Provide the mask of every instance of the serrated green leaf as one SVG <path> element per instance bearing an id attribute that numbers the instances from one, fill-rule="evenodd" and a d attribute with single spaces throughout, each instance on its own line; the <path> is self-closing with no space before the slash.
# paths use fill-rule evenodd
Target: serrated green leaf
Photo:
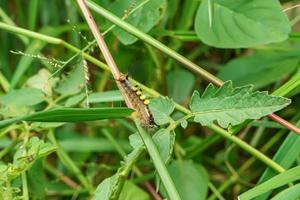
<path id="1" fill-rule="evenodd" d="M 298 166 L 281 173 L 280 174 L 261 184 L 256 186 L 240 195 L 239 198 L 241 200 L 248 200 L 253 198 L 270 190 L 284 185 L 289 183 L 300 179 L 300 166 Z"/>
<path id="2" fill-rule="evenodd" d="M 130 15 L 126 20 L 126 21 L 134 26 L 140 30 L 146 33 L 152 29 L 160 20 L 165 9 L 167 4 L 166 0 L 150 0 L 150 1 Z M 116 0 L 109 9 L 119 17 L 124 17 L 125 12 L 129 12 L 145 0 L 130 0 L 126 1 L 122 0 Z M 134 43 L 138 39 L 125 31 L 117 27 L 113 32 L 123 44 L 128 45 Z"/>
<path id="3" fill-rule="evenodd" d="M 128 108 L 110 108 L 112 107 L 107 108 L 103 107 L 104 108 L 87 108 L 89 109 L 81 108 L 58 108 L 51 110 L 38 112 L 25 116 L 0 121 L 0 128 L 11 125 L 11 124 L 20 122 L 21 121 L 44 122 L 80 122 L 98 120 L 105 119 L 120 118 L 128 116 L 134 111 Z"/>
<path id="4" fill-rule="evenodd" d="M 270 95 L 266 92 L 261 92 L 257 91 L 253 92 L 251 86 L 246 86 L 234 88 L 232 87 L 232 83 L 233 82 L 229 81 L 224 83 L 223 87 L 217 88 L 211 84 L 208 86 L 202 96 L 196 91 L 194 93 L 191 100 L 190 105 L 191 110 L 194 116 L 194 121 L 199 123 L 205 126 L 212 125 L 215 120 L 221 127 L 226 128 L 230 125 L 235 125 L 239 124 L 248 119 L 257 119 L 281 109 L 291 103 L 289 99 L 281 97 Z"/>
<path id="5" fill-rule="evenodd" d="M 282 8 L 278 0 L 263 0 L 265 1 L 257 0 L 215 0 L 211 1 L 212 5 L 211 19 L 210 21 L 209 8 L 209 0 L 202 0 L 198 10 L 195 22 L 195 29 L 198 36 L 203 42 L 209 45 L 222 48 L 243 48 L 276 42 L 280 42 L 288 38 L 291 29 L 289 23 L 288 19 L 284 12 L 282 12 Z"/>
<path id="6" fill-rule="evenodd" d="M 170 114 L 174 111 L 175 107 L 175 105 L 173 101 L 166 97 L 160 97 L 150 101 L 149 108 L 154 118 L 156 124 L 159 125 L 167 124 L 167 123 L 171 122 Z"/>
<path id="7" fill-rule="evenodd" d="M 192 161 L 179 160 L 173 162 L 168 166 L 168 170 L 173 181 L 182 200 L 205 200 L 206 198 L 208 187 L 208 175 L 205 169 L 201 166 L 192 162 Z M 160 188 L 160 191 L 164 193 L 165 194 L 164 188 Z"/>

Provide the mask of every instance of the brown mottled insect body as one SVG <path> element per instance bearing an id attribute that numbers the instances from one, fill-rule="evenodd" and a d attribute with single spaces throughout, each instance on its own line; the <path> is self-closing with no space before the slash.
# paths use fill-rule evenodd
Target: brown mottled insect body
<path id="1" fill-rule="evenodd" d="M 142 126 L 146 128 L 147 130 L 151 130 L 155 129 L 156 125 L 154 121 L 154 119 L 148 107 L 149 101 L 143 93 L 141 89 L 136 85 L 137 86 L 132 86 L 131 82 L 129 80 L 127 75 L 121 75 L 118 80 L 121 84 L 121 88 L 125 94 L 126 94 L 132 105 L 133 109 L 135 109 L 136 113 L 137 113 L 140 120 Z"/>

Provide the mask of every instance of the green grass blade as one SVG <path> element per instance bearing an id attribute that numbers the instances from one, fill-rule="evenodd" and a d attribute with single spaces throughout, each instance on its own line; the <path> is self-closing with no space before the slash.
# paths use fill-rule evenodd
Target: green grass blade
<path id="1" fill-rule="evenodd" d="M 132 109 L 126 108 L 114 108 L 108 107 L 110 108 L 91 108 L 87 109 L 83 108 L 60 108 L 46 111 L 38 112 L 34 113 L 30 115 L 20 117 L 4 120 L 0 122 L 0 128 L 11 125 L 11 124 L 20 122 L 21 121 L 26 121 L 49 122 L 78 122 L 98 120 L 107 119 L 127 117 L 132 113 Z"/>
<path id="2" fill-rule="evenodd" d="M 140 135 L 145 145 L 150 156 L 159 175 L 163 184 L 164 184 L 166 190 L 170 198 L 170 200 L 179 200 L 181 199 L 177 191 L 168 171 L 158 151 L 158 150 L 149 134 L 145 132 L 138 122 L 136 122 L 137 127 L 139 131 L 139 135 Z"/>
<path id="3" fill-rule="evenodd" d="M 299 198 L 300 196 L 300 184 L 299 184 L 292 186 L 292 187 L 285 190 L 281 192 L 271 199 L 274 200 L 287 200 L 285 199 L 291 200 L 295 200 Z"/>
<path id="4" fill-rule="evenodd" d="M 300 71 L 299 69 L 298 73 L 297 73 L 288 81 L 275 91 L 274 90 L 273 95 L 282 96 L 289 96 L 296 87 L 297 89 L 300 85 Z"/>
<path id="5" fill-rule="evenodd" d="M 273 189 L 284 185 L 289 183 L 300 179 L 300 166 L 298 166 L 280 174 L 265 182 L 251 189 L 239 196 L 239 200 L 248 200 L 253 198 L 268 191 Z"/>
<path id="6" fill-rule="evenodd" d="M 34 30 L 35 29 L 36 21 L 37 17 L 38 9 L 39 0 L 31 0 L 30 2 L 29 0 L 28 12 L 29 16 L 28 23 L 28 27 L 30 30 Z"/>
<path id="7" fill-rule="evenodd" d="M 286 169 L 290 168 L 293 163 L 295 162 L 299 155 L 300 151 L 299 147 L 300 145 L 300 137 L 292 132 L 291 131 L 280 147 L 273 158 L 273 162 L 274 161 Z M 269 179 L 275 175 L 276 175 L 276 173 L 273 169 L 269 168 L 267 168 L 261 177 L 258 183 L 261 183 Z M 268 198 L 269 193 L 267 193 L 258 198 L 259 200 L 263 200 Z M 299 120 L 296 125 L 298 128 L 300 125 L 300 120 Z"/>

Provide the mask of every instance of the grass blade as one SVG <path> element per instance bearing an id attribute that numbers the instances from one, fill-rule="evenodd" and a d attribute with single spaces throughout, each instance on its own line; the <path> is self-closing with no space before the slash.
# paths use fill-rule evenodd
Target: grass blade
<path id="1" fill-rule="evenodd" d="M 300 179 L 300 166 L 298 166 L 280 174 L 265 182 L 251 189 L 239 196 L 239 200 L 248 200 L 253 198 L 268 191 L 273 189 L 284 185 L 297 180 Z"/>
<path id="2" fill-rule="evenodd" d="M 83 108 L 60 108 L 46 111 L 38 112 L 25 116 L 4 120 L 0 122 L 0 128 L 11 125 L 11 124 L 20 122 L 21 121 L 25 121 L 48 122 L 80 122 L 87 121 L 100 120 L 105 119 L 120 118 L 128 116 L 132 113 L 132 109 L 126 108 L 114 108 L 108 107 L 110 108 L 91 108 L 87 109 Z"/>

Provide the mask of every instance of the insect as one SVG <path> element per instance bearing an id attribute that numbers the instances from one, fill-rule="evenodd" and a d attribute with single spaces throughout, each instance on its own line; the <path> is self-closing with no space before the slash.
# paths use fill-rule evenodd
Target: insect
<path id="1" fill-rule="evenodd" d="M 131 106 L 136 112 L 141 123 L 141 125 L 149 131 L 153 131 L 157 127 L 154 121 L 153 115 L 151 113 L 148 106 L 150 102 L 143 93 L 141 89 L 136 85 L 133 86 L 131 82 L 129 80 L 128 75 L 122 75 L 116 80 L 120 83 L 122 92 L 127 98 L 130 102 Z"/>

